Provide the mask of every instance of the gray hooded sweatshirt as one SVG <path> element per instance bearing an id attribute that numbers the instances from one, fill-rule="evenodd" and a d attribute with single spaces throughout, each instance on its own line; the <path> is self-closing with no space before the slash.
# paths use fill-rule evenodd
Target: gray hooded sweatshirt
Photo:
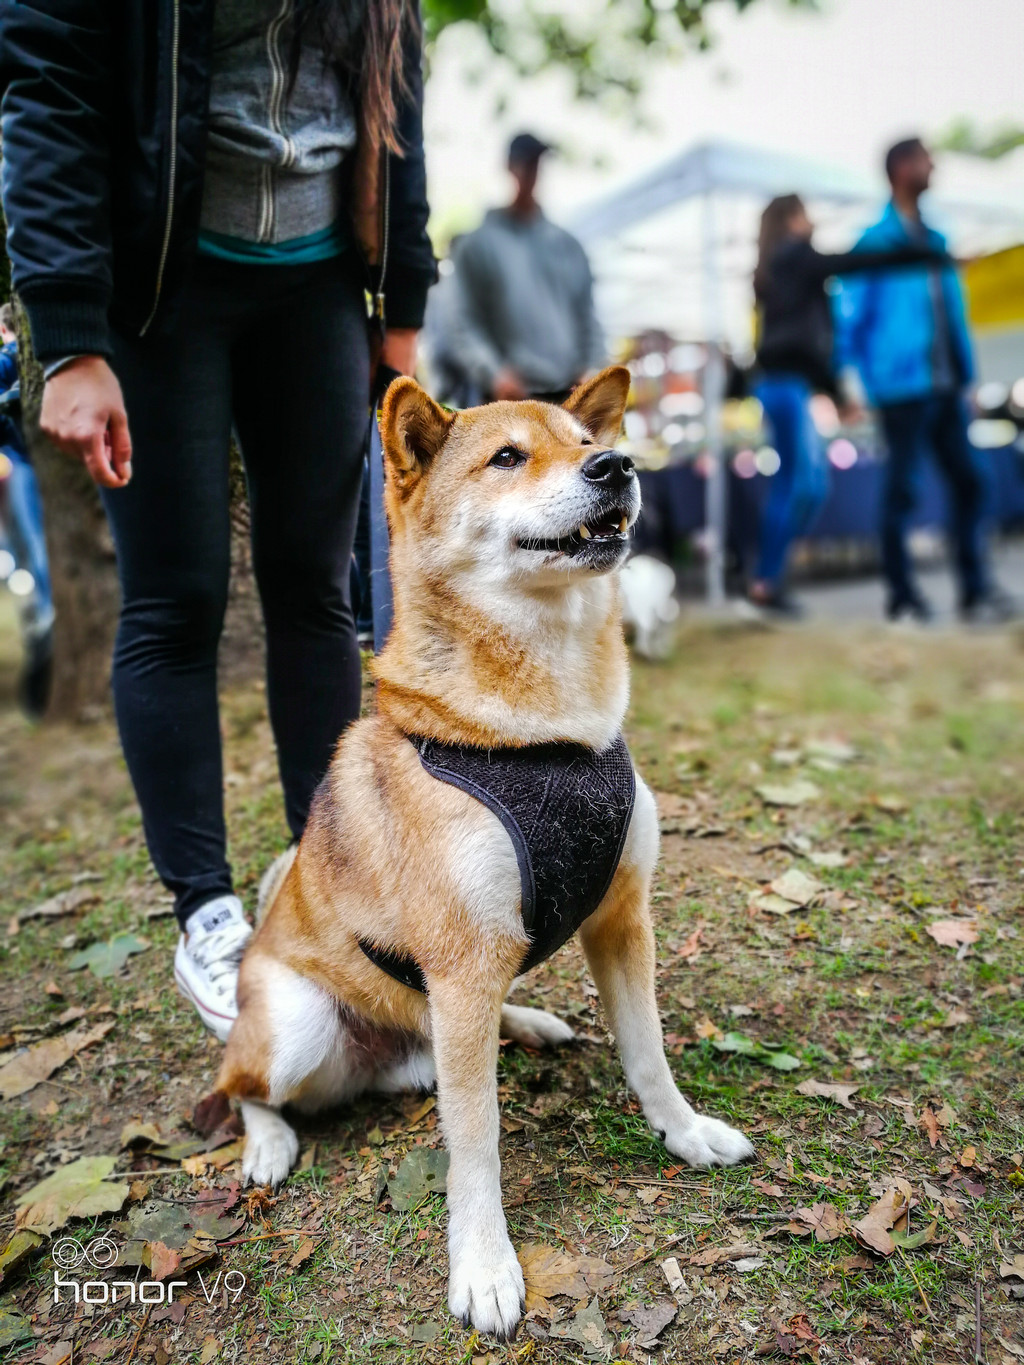
<path id="1" fill-rule="evenodd" d="M 213 23 L 213 52 L 207 158 L 201 219 L 201 230 L 257 243 L 277 243 L 313 234 L 333 225 L 341 218 L 342 163 L 357 141 L 357 122 L 352 100 L 336 67 L 326 61 L 315 24 L 306 25 L 294 84 L 289 67 L 294 27 L 295 0 L 216 0 Z M 338 23 L 354 37 L 361 19 L 364 0 L 338 0 Z"/>

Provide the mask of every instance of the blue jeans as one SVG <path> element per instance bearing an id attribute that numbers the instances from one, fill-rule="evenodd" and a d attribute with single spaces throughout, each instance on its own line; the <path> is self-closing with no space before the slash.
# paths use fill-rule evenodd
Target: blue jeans
<path id="1" fill-rule="evenodd" d="M 883 567 L 893 602 L 902 603 L 917 595 L 907 544 L 909 522 L 918 499 L 918 486 L 926 452 L 932 451 L 949 488 L 951 528 L 962 606 L 970 606 L 986 595 L 989 587 L 983 539 L 983 523 L 986 482 L 980 459 L 967 438 L 968 412 L 962 396 L 955 391 L 907 402 L 883 406 L 880 411 L 889 453 L 883 488 L 881 536 Z"/>
<path id="2" fill-rule="evenodd" d="M 35 583 L 38 618 L 48 618 L 52 612 L 52 594 L 46 545 L 43 524 L 43 513 L 37 477 L 31 465 L 13 447 L 5 447 L 4 452 L 11 460 L 13 467 L 8 486 L 13 538 L 19 564 L 31 573 Z"/>
<path id="3" fill-rule="evenodd" d="M 799 375 L 766 375 L 753 390 L 763 408 L 780 461 L 779 470 L 770 480 L 768 496 L 762 514 L 757 579 L 777 585 L 784 576 L 789 548 L 793 540 L 806 533 L 823 505 L 829 490 L 828 466 L 821 440 L 813 423 L 810 410 L 811 387 Z"/>

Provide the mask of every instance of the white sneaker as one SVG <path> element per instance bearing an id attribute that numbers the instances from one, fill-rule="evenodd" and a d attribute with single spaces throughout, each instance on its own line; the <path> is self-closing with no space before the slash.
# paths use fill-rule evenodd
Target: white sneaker
<path id="1" fill-rule="evenodd" d="M 241 901 L 231 894 L 209 902 L 191 915 L 179 940 L 175 956 L 174 973 L 179 990 L 195 1007 L 202 1021 L 222 1042 L 226 1042 L 237 1013 L 236 990 L 240 962 L 253 930 L 245 919 Z"/>

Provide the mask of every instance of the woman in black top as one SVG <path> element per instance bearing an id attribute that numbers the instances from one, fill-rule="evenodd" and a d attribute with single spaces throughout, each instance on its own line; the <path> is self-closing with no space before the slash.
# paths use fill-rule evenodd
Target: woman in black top
<path id="1" fill-rule="evenodd" d="M 813 225 L 799 196 L 792 194 L 772 199 L 762 214 L 754 289 L 759 318 L 758 377 L 754 392 L 762 404 L 780 460 L 762 516 L 758 567 L 749 589 L 750 601 L 762 608 L 791 615 L 798 611 L 783 587 L 790 543 L 808 529 L 827 496 L 829 483 L 827 459 L 811 416 L 810 399 L 816 391 L 839 397 L 833 357 L 833 324 L 830 300 L 825 287 L 829 277 L 865 270 L 920 264 L 938 258 L 931 247 L 913 246 L 882 252 L 821 253 L 812 245 Z"/>

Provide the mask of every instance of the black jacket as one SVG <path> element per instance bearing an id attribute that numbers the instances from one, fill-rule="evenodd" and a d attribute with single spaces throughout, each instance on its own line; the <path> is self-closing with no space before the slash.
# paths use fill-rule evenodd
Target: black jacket
<path id="1" fill-rule="evenodd" d="M 0 83 L 2 98 L 3 196 L 14 282 L 28 310 L 36 353 L 42 361 L 73 353 L 111 354 L 109 324 L 137 336 L 168 323 L 177 290 L 195 255 L 199 223 L 209 96 L 213 0 L 0 0 Z M 424 167 L 419 37 L 406 45 L 406 68 L 412 95 L 401 111 L 398 130 L 406 154 L 388 157 L 385 177 L 390 200 L 385 295 L 389 325 L 419 327 L 435 265 L 426 227 L 428 211 Z"/>
<path id="2" fill-rule="evenodd" d="M 795 374 L 805 378 L 813 388 L 835 394 L 836 382 L 833 359 L 833 321 L 831 303 L 825 287 L 828 278 L 863 271 L 919 264 L 928 260 L 948 264 L 948 257 L 931 246 L 910 246 L 884 251 L 858 251 L 843 253 L 821 253 L 807 239 L 793 237 L 782 243 L 769 258 L 763 278 L 755 280 L 755 292 L 759 310 L 758 367 L 765 373 Z"/>

